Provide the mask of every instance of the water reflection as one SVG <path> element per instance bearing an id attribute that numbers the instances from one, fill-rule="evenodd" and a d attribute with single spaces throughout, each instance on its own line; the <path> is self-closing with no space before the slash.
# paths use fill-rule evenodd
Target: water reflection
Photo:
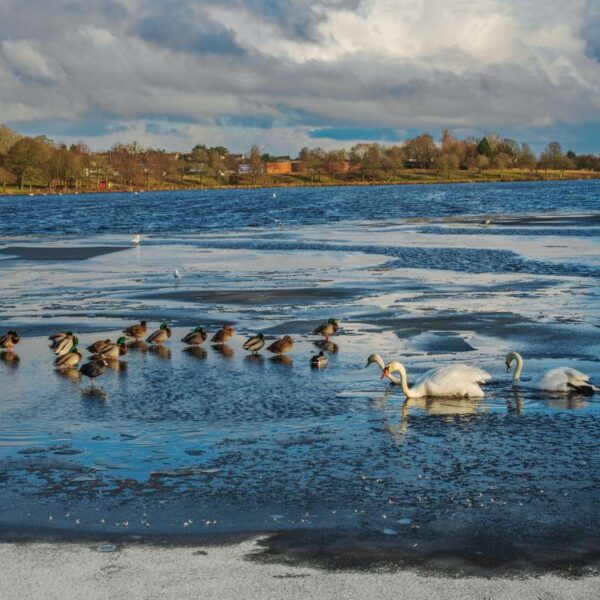
<path id="1" fill-rule="evenodd" d="M 218 345 L 213 345 L 212 347 L 215 352 L 222 355 L 223 357 L 227 359 L 231 359 L 233 357 L 234 353 L 233 349 L 229 346 L 226 344 L 220 344 Z"/>
<path id="2" fill-rule="evenodd" d="M 258 366 L 264 366 L 265 359 L 263 355 L 259 354 L 249 354 L 245 356 L 244 361 L 248 364 Z"/>
<path id="3" fill-rule="evenodd" d="M 284 366 L 289 367 L 293 365 L 293 359 L 290 357 L 286 355 L 275 355 L 269 359 L 271 363 Z"/>
<path id="4" fill-rule="evenodd" d="M 314 345 L 318 348 L 324 351 L 335 354 L 339 352 L 339 346 L 335 343 L 330 340 L 319 340 L 314 342 Z"/>
<path id="5" fill-rule="evenodd" d="M 80 380 L 81 376 L 79 370 L 75 367 L 68 368 L 60 369 L 55 369 L 54 371 L 56 375 L 62 378 L 70 380 L 75 382 Z"/>
<path id="6" fill-rule="evenodd" d="M 140 340 L 135 340 L 127 343 L 127 348 L 130 350 L 137 351 L 143 353 L 149 352 L 148 351 L 148 346 L 144 341 Z"/>
<path id="7" fill-rule="evenodd" d="M 170 360 L 172 357 L 172 352 L 170 348 L 161 344 L 149 346 L 147 351 L 164 360 Z"/>
<path id="8" fill-rule="evenodd" d="M 20 356 L 12 351 L 2 351 L 0 354 L 0 360 L 7 365 L 12 368 L 18 368 L 20 361 Z"/>
<path id="9" fill-rule="evenodd" d="M 115 372 L 125 372 L 128 367 L 128 362 L 114 358 L 112 359 L 104 359 L 107 364 L 107 367 L 111 370 Z"/>
<path id="10" fill-rule="evenodd" d="M 196 359 L 205 360 L 208 355 L 207 350 L 198 346 L 190 346 L 183 349 L 183 352 L 187 355 Z"/>

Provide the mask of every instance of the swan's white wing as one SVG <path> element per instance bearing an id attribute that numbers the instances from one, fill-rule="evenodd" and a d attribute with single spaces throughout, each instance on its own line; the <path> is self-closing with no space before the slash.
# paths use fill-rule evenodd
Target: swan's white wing
<path id="1" fill-rule="evenodd" d="M 488 381 L 491 377 L 487 372 L 481 369 L 462 364 L 441 367 L 431 370 L 426 373 L 416 381 L 412 389 L 421 396 L 459 396 L 464 397 L 468 396 L 479 397 L 484 395 L 478 384 Z"/>
<path id="2" fill-rule="evenodd" d="M 567 392 L 577 390 L 594 392 L 596 388 L 589 383 L 589 376 L 574 369 L 566 367 L 560 367 L 548 371 L 532 381 L 535 387 L 542 390 L 563 392 Z"/>

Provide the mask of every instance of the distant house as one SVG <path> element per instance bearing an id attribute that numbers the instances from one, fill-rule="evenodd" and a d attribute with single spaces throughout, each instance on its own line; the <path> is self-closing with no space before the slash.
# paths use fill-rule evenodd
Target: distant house
<path id="1" fill-rule="evenodd" d="M 243 163 L 245 164 L 239 164 L 238 167 L 238 173 L 241 174 L 250 174 L 252 171 L 251 167 L 249 164 Z"/>
<path id="2" fill-rule="evenodd" d="M 293 169 L 291 160 L 289 156 L 281 156 L 277 157 L 273 160 L 265 162 L 265 170 L 266 174 L 271 175 L 282 175 L 291 173 Z"/>

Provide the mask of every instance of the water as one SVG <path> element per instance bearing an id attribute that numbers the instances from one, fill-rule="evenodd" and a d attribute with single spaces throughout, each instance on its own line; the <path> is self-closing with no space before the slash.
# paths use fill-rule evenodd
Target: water
<path id="1" fill-rule="evenodd" d="M 274 200 L 269 190 L 187 192 L 1 199 L 2 328 L 16 328 L 23 337 L 15 355 L 0 354 L 0 529 L 8 535 L 26 531 L 56 534 L 170 536 L 179 539 L 234 533 L 280 532 L 270 551 L 291 556 L 301 548 L 334 562 L 350 557 L 418 564 L 440 560 L 522 567 L 594 565 L 599 552 L 599 399 L 513 390 L 502 357 L 514 348 L 525 356 L 524 378 L 554 366 L 571 365 L 600 380 L 598 329 L 599 227 L 597 182 L 542 184 L 281 189 Z M 166 319 L 175 333 L 163 350 L 135 347 L 91 386 L 55 371 L 45 337 L 67 328 L 79 334 L 82 348 L 97 339 L 118 337 L 120 328 L 144 317 L 153 329 Z M 376 350 L 386 359 L 401 358 L 412 377 L 438 364 L 468 362 L 485 368 L 494 376 L 482 400 L 416 400 L 405 403 L 400 391 L 379 380 L 378 367 L 364 368 L 367 356 Z M 203 325 L 213 332 L 224 322 L 234 322 L 238 334 L 223 352 L 209 345 L 192 352 L 178 341 L 192 326 Z M 259 331 L 271 339 L 289 333 L 296 343 L 287 360 L 249 356 L 241 347 L 246 336 Z M 344 325 L 328 349 L 329 365 L 322 371 L 309 370 L 309 357 L 320 349 L 309 331 L 333 315 Z M 51 246 L 63 259 L 40 261 L 39 248 Z M 144 232 L 140 248 L 130 247 L 130 234 Z M 91 258 L 70 261 L 83 246 Z M 18 246 L 34 246 L 24 255 Z"/>

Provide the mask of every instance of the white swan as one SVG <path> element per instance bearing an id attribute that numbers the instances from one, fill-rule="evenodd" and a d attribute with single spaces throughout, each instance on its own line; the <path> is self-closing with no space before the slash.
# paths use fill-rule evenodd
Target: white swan
<path id="1" fill-rule="evenodd" d="M 134 245 L 139 245 L 141 241 L 141 236 L 138 234 L 136 234 L 132 237 L 131 242 Z"/>
<path id="2" fill-rule="evenodd" d="M 513 385 L 521 385 L 525 387 L 537 389 L 545 391 L 562 392 L 578 392 L 590 395 L 600 390 L 589 381 L 589 376 L 577 370 L 567 367 L 560 367 L 549 370 L 539 375 L 528 381 L 521 384 L 520 377 L 523 367 L 523 359 L 519 353 L 514 351 L 506 354 L 506 361 L 507 373 L 511 370 L 512 361 L 516 360 L 516 367 L 513 377 Z"/>
<path id="3" fill-rule="evenodd" d="M 439 367 L 426 372 L 415 383 L 412 388 L 408 388 L 406 369 L 399 361 L 392 361 L 383 367 L 381 378 L 387 377 L 394 383 L 401 384 L 404 395 L 408 398 L 435 397 L 483 397 L 484 393 L 479 384 L 484 383 L 492 377 L 487 372 L 481 369 L 462 364 Z M 400 372 L 400 380 L 393 376 L 394 372 Z M 375 356 L 371 362 L 379 362 Z"/>
<path id="4" fill-rule="evenodd" d="M 372 364 L 377 364 L 383 372 L 385 369 L 385 364 L 382 358 L 379 354 L 371 354 L 368 358 L 365 368 L 369 367 Z M 385 376 L 389 379 L 392 384 L 397 385 L 401 385 L 401 380 L 388 372 Z"/>

